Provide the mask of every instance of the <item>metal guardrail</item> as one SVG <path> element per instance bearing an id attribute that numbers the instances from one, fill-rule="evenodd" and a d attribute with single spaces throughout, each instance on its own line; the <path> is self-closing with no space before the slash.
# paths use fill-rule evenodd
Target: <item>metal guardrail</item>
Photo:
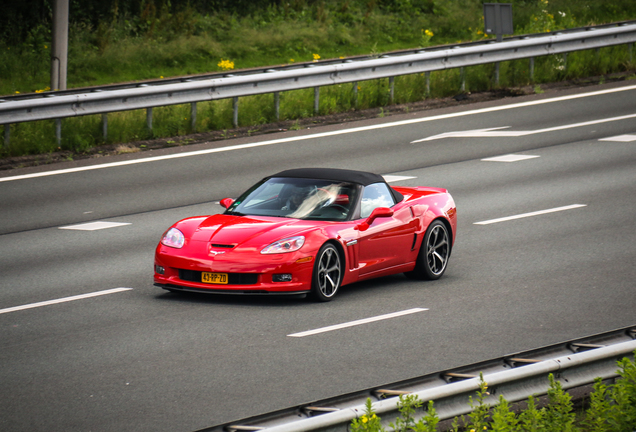
<path id="1" fill-rule="evenodd" d="M 549 386 L 548 375 L 552 373 L 566 391 L 592 384 L 597 377 L 609 379 L 617 376 L 617 361 L 626 357 L 633 360 L 636 347 L 636 325 L 613 331 L 566 342 L 479 363 L 452 370 L 439 372 L 412 379 L 348 394 L 325 400 L 312 402 L 266 414 L 235 421 L 203 429 L 197 432 L 230 432 L 263 430 L 269 432 L 341 431 L 346 432 L 352 420 L 363 415 L 367 398 L 371 398 L 374 412 L 380 417 L 385 428 L 399 416 L 398 403 L 400 394 L 414 394 L 425 403 L 433 399 L 436 412 L 441 421 L 470 413 L 469 396 L 475 396 L 480 384 L 479 373 L 482 373 L 490 394 L 486 400 L 488 404 L 495 406 L 501 394 L 509 402 L 523 401 L 532 395 L 545 395 Z M 422 409 L 413 416 L 417 421 L 426 414 Z"/>
<path id="2" fill-rule="evenodd" d="M 324 86 L 370 80 L 419 73 L 491 63 L 612 46 L 636 43 L 636 20 L 609 25 L 507 39 L 502 42 L 489 41 L 423 49 L 414 51 L 398 52 L 376 58 L 363 57 L 335 60 L 276 68 L 251 70 L 221 75 L 185 78 L 179 81 L 171 80 L 139 83 L 134 87 L 108 86 L 80 91 L 51 92 L 39 95 L 0 98 L 0 124 L 8 125 L 15 123 L 80 116 L 139 109 L 148 109 L 148 127 L 152 126 L 152 107 L 191 103 L 193 123 L 196 116 L 196 102 L 234 98 L 234 122 L 237 126 L 238 97 L 246 96 L 310 88 L 316 88 L 314 108 L 318 112 L 320 86 Z M 5 127 L 5 141 L 8 141 L 9 127 Z"/>

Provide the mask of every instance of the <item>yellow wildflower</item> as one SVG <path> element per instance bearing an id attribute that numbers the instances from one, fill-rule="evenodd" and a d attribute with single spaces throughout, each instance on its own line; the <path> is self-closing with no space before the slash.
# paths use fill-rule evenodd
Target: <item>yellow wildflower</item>
<path id="1" fill-rule="evenodd" d="M 217 66 L 224 70 L 230 70 L 234 69 L 234 62 L 233 62 L 229 60 L 225 60 L 221 59 Z"/>
<path id="2" fill-rule="evenodd" d="M 315 54 L 314 52 L 313 57 L 313 61 L 317 61 L 321 58 L 319 54 Z"/>
<path id="3" fill-rule="evenodd" d="M 426 28 L 425 33 L 426 35 L 430 37 L 434 36 L 434 34 L 431 30 L 427 29 Z"/>

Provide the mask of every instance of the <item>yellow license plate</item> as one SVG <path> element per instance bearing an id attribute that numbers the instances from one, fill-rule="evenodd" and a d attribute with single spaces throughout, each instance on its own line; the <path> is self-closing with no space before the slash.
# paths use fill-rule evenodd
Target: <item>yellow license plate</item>
<path id="1" fill-rule="evenodd" d="M 202 272 L 202 282 L 204 283 L 217 284 L 228 284 L 228 274 L 226 273 L 218 273 L 206 272 Z"/>

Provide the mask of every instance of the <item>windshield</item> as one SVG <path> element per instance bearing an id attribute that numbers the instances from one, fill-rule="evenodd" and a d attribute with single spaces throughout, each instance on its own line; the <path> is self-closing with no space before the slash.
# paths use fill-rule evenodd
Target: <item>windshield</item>
<path id="1" fill-rule="evenodd" d="M 328 220 L 334 221 L 346 220 L 349 216 L 357 191 L 357 187 L 350 183 L 336 182 L 328 180 L 319 180 L 295 178 L 270 178 L 254 186 L 235 201 L 228 209 L 226 213 L 261 216 L 273 216 L 303 219 Z"/>

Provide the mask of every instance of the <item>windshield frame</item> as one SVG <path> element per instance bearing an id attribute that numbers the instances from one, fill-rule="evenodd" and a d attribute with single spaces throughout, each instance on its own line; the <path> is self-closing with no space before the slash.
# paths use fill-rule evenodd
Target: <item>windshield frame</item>
<path id="1" fill-rule="evenodd" d="M 337 222 L 350 220 L 359 213 L 358 204 L 362 186 L 358 184 L 334 180 L 288 177 L 274 177 L 266 178 L 257 183 L 245 192 L 228 207 L 224 214 L 234 215 L 292 218 L 303 220 L 331 221 Z M 299 204 L 299 198 L 302 194 L 302 199 Z"/>

